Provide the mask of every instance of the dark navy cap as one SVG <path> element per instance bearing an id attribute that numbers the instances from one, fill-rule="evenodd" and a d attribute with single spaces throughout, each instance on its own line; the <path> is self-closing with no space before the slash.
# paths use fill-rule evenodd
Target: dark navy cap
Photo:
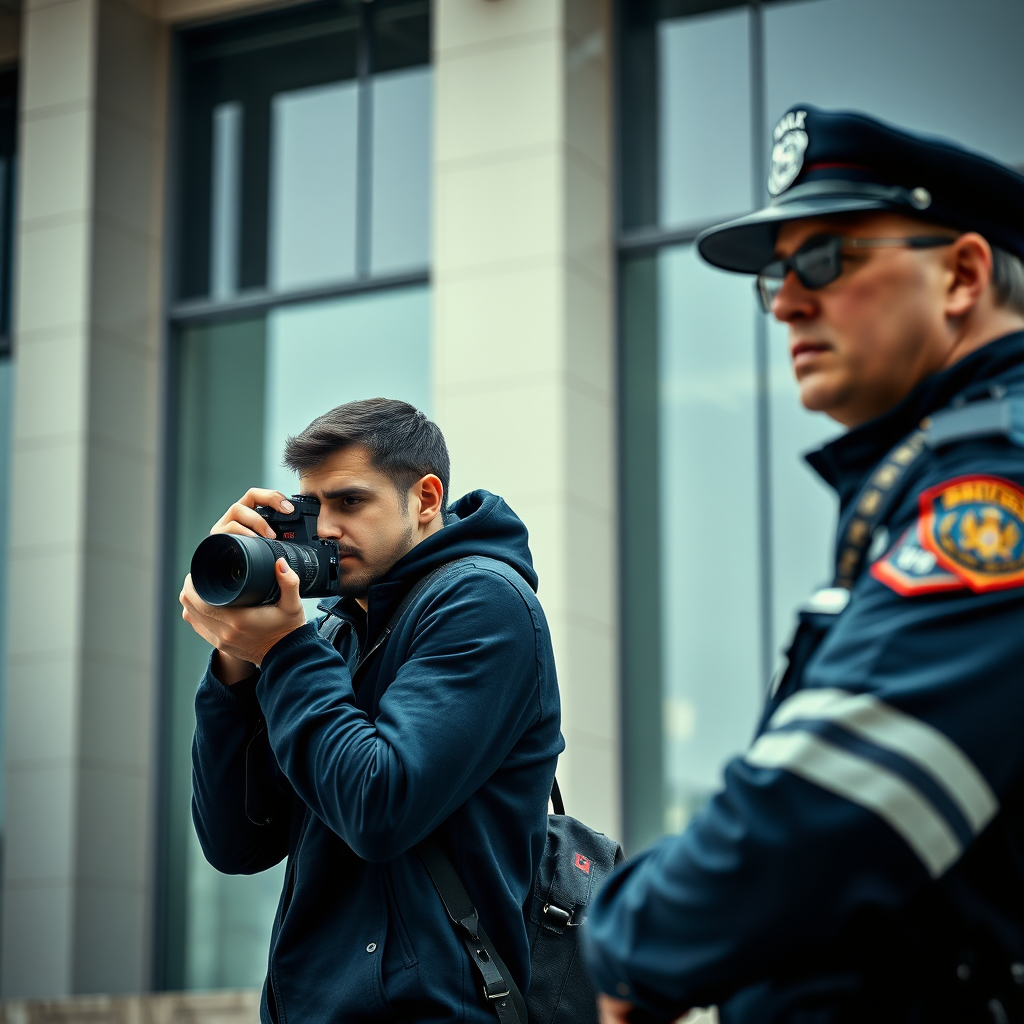
<path id="1" fill-rule="evenodd" d="M 1024 259 L 1024 176 L 1009 167 L 948 140 L 911 133 L 860 113 L 822 110 L 803 103 L 788 110 L 775 129 L 768 188 L 772 199 L 765 209 L 704 231 L 697 239 L 697 249 L 707 262 L 727 270 L 757 274 L 772 258 L 779 224 L 798 219 L 871 211 L 895 211 L 961 231 L 978 231 L 990 242 Z"/>

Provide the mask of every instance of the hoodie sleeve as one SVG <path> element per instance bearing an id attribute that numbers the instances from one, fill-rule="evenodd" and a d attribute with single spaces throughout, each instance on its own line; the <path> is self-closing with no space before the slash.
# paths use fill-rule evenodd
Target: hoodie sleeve
<path id="1" fill-rule="evenodd" d="M 536 632 L 531 611 L 512 583 L 493 571 L 478 568 L 456 575 L 426 606 L 416 625 L 408 656 L 381 701 L 378 717 L 373 723 L 355 704 L 349 668 L 339 654 L 307 625 L 279 642 L 265 658 L 258 692 L 276 759 L 298 795 L 363 859 L 378 861 L 394 858 L 418 842 L 471 796 L 500 766 L 525 729 L 540 716 Z"/>
<path id="2" fill-rule="evenodd" d="M 205 857 L 216 869 L 229 874 L 253 874 L 275 865 L 287 854 L 289 821 L 287 802 L 273 789 L 272 772 L 266 768 L 271 759 L 265 731 L 261 731 L 259 707 L 255 695 L 255 678 L 246 679 L 229 687 L 219 682 L 208 667 L 196 697 L 196 728 L 193 741 L 193 820 Z M 249 783 L 259 782 L 262 793 L 248 793 L 249 811 L 259 801 L 261 825 L 247 814 L 247 774 Z"/>

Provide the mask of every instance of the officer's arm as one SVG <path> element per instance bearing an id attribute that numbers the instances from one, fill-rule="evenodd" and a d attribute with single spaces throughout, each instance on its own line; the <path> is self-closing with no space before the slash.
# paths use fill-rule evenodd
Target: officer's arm
<path id="1" fill-rule="evenodd" d="M 1024 658 L 1024 587 L 976 593 L 968 589 L 904 598 L 874 578 L 867 576 L 807 670 L 806 688 L 783 703 L 752 749 L 727 767 L 724 788 L 682 836 L 666 839 L 628 864 L 598 897 L 585 930 L 589 960 L 598 986 L 668 1020 L 690 1007 L 722 1002 L 737 990 L 819 951 L 859 909 L 899 907 L 923 885 L 945 873 L 995 814 L 1003 794 L 1024 769 L 1020 737 L 1024 721 L 1020 667 Z"/>

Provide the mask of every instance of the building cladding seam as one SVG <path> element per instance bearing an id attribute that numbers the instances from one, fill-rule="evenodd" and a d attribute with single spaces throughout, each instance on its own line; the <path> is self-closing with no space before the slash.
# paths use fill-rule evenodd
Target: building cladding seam
<path id="1" fill-rule="evenodd" d="M 743 758 L 754 767 L 786 770 L 871 811 L 887 822 L 912 848 L 932 877 L 938 877 L 959 858 L 964 848 L 945 819 L 919 791 L 891 769 L 834 745 L 811 733 L 799 732 L 771 732 L 761 736 Z"/>
<path id="2" fill-rule="evenodd" d="M 934 780 L 961 811 L 975 834 L 979 833 L 998 811 L 998 800 L 980 771 L 960 748 L 936 728 L 867 693 L 854 694 L 834 687 L 800 691 L 782 703 L 771 719 L 768 728 L 776 728 L 804 719 L 816 719 L 834 723 L 875 745 L 899 755 L 917 766 Z"/>

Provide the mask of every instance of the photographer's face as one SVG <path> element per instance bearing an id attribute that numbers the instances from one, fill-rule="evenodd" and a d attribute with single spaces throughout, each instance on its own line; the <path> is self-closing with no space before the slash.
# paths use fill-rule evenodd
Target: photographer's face
<path id="1" fill-rule="evenodd" d="M 301 493 L 317 498 L 322 503 L 316 531 L 320 537 L 337 541 L 340 555 L 339 572 L 342 594 L 356 598 L 365 608 L 365 595 L 372 584 L 383 577 L 396 562 L 420 542 L 441 528 L 442 487 L 437 477 L 429 475 L 416 482 L 403 496 L 399 495 L 392 480 L 372 465 L 369 452 L 361 446 L 352 446 L 334 453 L 318 466 L 299 477 Z"/>

